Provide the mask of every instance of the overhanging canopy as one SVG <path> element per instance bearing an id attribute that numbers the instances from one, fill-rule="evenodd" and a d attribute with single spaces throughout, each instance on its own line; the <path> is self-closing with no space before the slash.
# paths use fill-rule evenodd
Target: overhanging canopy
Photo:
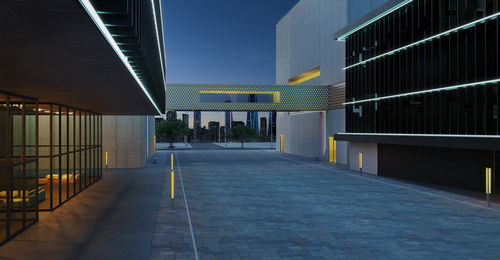
<path id="1" fill-rule="evenodd" d="M 55 102 L 104 114 L 143 115 L 158 114 L 158 111 L 113 49 L 79 1 L 69 0 L 1 0 L 0 8 L 0 90 L 7 91 L 36 98 L 41 102 Z M 164 99 L 153 99 L 161 110 L 164 106 Z"/>

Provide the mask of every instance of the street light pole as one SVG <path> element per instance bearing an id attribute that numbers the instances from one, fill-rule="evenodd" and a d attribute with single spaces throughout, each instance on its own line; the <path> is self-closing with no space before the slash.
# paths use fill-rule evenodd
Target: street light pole
<path id="1" fill-rule="evenodd" d="M 273 141 L 272 143 L 273 137 L 272 139 L 273 135 L 273 130 L 272 111 L 270 113 L 270 121 L 269 119 L 270 125 L 270 147 L 272 150 L 273 146 Z"/>

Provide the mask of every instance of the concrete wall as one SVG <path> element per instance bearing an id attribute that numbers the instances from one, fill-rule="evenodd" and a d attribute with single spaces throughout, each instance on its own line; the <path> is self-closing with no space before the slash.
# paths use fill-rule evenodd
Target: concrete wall
<path id="1" fill-rule="evenodd" d="M 322 156 L 321 146 L 322 138 L 322 132 L 321 125 L 322 115 L 320 112 L 298 113 L 294 114 L 294 113 L 281 112 L 277 114 L 277 125 L 278 125 L 276 137 L 277 141 L 276 148 L 279 152 L 281 146 L 280 135 L 284 135 L 284 149 L 285 153 L 290 153 L 313 158 L 321 158 Z"/>
<path id="2" fill-rule="evenodd" d="M 366 14 L 384 4 L 384 3 L 389 0 L 348 0 L 348 22 L 351 23 L 357 20 Z"/>
<path id="3" fill-rule="evenodd" d="M 349 164 L 349 168 L 352 170 L 359 171 L 359 153 L 361 152 L 363 155 L 363 173 L 378 175 L 378 145 L 375 143 L 360 143 L 350 142 L 349 149 L 349 158 L 350 156 Z"/>
<path id="4" fill-rule="evenodd" d="M 345 132 L 345 115 L 346 117 L 345 109 L 337 109 L 333 110 L 329 110 L 327 113 L 326 122 L 326 137 L 334 136 L 335 133 L 341 132 Z M 337 163 L 344 164 L 348 164 L 349 160 L 348 152 L 349 146 L 348 142 L 337 141 Z M 328 151 L 324 154 L 328 155 Z M 327 157 L 324 158 L 327 160 Z"/>
<path id="5" fill-rule="evenodd" d="M 302 83 L 304 85 L 331 85 L 345 81 L 345 74 L 342 69 L 345 65 L 345 47 L 344 42 L 335 41 L 332 37 L 335 33 L 372 10 L 383 4 L 387 0 L 301 0 L 276 24 L 276 84 L 288 84 L 288 80 L 304 72 L 319 66 L 322 74 L 318 77 Z M 321 136 L 322 121 L 319 113 L 307 113 L 302 116 L 295 114 L 290 116 L 286 113 L 279 113 L 277 124 L 277 137 L 281 133 L 285 133 L 285 152 L 311 157 L 320 157 L 326 160 L 327 140 L 329 136 L 333 136 L 336 132 L 345 132 L 345 109 L 335 109 L 327 112 L 326 117 L 325 139 Z M 347 164 L 349 160 L 349 145 L 345 142 L 337 142 L 337 162 Z M 322 145 L 325 153 L 325 157 L 322 157 Z M 300 125 L 307 121 L 307 125 Z M 302 138 L 291 138 L 295 136 Z M 305 142 L 304 138 L 310 141 Z"/>
<path id="6" fill-rule="evenodd" d="M 105 167 L 105 155 L 108 151 L 108 168 L 137 168 L 144 167 L 147 155 L 149 161 L 153 154 L 153 150 L 154 146 L 153 142 L 154 134 L 154 116 L 103 116 L 103 167 Z"/>
<path id="7" fill-rule="evenodd" d="M 344 73 L 342 69 L 345 63 L 345 48 L 344 42 L 334 41 L 333 34 L 347 25 L 347 0 L 313 0 L 315 1 L 302 0 L 293 7 L 286 16 L 281 19 L 276 26 L 276 84 L 288 84 L 289 79 L 315 67 L 320 66 L 321 70 L 321 76 L 303 83 L 309 85 L 329 85 L 338 82 L 344 81 L 345 77 Z"/>

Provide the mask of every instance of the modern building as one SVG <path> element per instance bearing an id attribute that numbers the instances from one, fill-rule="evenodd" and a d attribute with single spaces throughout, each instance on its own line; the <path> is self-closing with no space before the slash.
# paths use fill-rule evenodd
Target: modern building
<path id="1" fill-rule="evenodd" d="M 225 111 L 225 128 L 226 134 L 230 131 L 232 124 L 233 117 L 232 116 L 232 112 L 230 111 Z"/>
<path id="2" fill-rule="evenodd" d="M 267 137 L 267 119 L 265 117 L 261 117 L 260 120 L 260 131 L 259 135 L 262 137 Z"/>
<path id="3" fill-rule="evenodd" d="M 271 140 L 272 139 L 276 136 L 276 124 L 277 112 L 275 111 L 271 111 L 273 112 L 269 112 L 268 127 L 269 127 L 268 132 Z"/>
<path id="4" fill-rule="evenodd" d="M 258 111 L 249 111 L 248 110 L 247 115 L 246 125 L 252 127 L 256 132 L 257 135 L 259 131 Z"/>
<path id="5" fill-rule="evenodd" d="M 193 138 L 195 142 L 197 142 L 201 139 L 202 135 L 201 130 L 201 111 L 197 110 L 195 112 L 194 110 L 193 128 Z"/>
<path id="6" fill-rule="evenodd" d="M 384 0 L 317 0 L 313 1 L 301 0 L 276 24 L 276 84 L 287 84 L 291 88 L 296 88 L 302 85 L 313 85 L 328 86 L 330 90 L 330 103 L 328 108 L 320 111 L 298 112 L 280 112 L 277 116 L 277 136 L 284 135 L 284 152 L 310 157 L 326 159 L 327 143 L 328 138 L 338 132 L 345 132 L 345 111 L 343 105 L 344 99 L 345 74 L 343 70 L 345 61 L 341 58 L 345 55 L 345 46 L 343 42 L 334 41 L 331 35 L 385 2 Z M 337 142 L 337 163 L 348 164 L 348 142 Z M 277 138 L 277 144 L 281 140 Z M 276 145 L 279 150 L 280 145 Z"/>
<path id="7" fill-rule="evenodd" d="M 208 124 L 208 140 L 212 141 L 219 142 L 220 134 L 220 123 L 215 121 L 210 121 Z"/>
<path id="8" fill-rule="evenodd" d="M 160 1 L 114 1 L 96 0 L 62 1 L 22 1 L 6 0 L 0 2 L 0 141 L 0 243 L 3 243 L 38 221 L 38 211 L 55 209 L 101 178 L 103 167 L 142 167 L 153 152 L 154 116 L 165 112 L 164 52 Z"/>
<path id="9" fill-rule="evenodd" d="M 189 114 L 182 114 L 182 120 L 187 128 L 188 126 L 189 128 Z"/>
<path id="10" fill-rule="evenodd" d="M 493 171 L 498 170 L 500 145 L 499 96 L 500 84 L 499 4 L 497 0 L 478 1 L 452 0 L 392 0 L 336 33 L 334 38 L 345 43 L 346 103 L 346 130 L 335 135 L 336 139 L 350 141 L 351 168 L 357 168 L 357 154 L 362 153 L 366 171 L 375 174 L 484 191 L 485 175 L 485 167 L 492 167 Z M 497 177 L 496 182 L 497 191 L 500 183 Z"/>

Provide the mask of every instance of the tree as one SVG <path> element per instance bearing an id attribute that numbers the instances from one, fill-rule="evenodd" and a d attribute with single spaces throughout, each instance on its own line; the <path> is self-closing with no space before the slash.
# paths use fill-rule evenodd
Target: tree
<path id="1" fill-rule="evenodd" d="M 179 120 L 174 118 L 170 118 L 161 122 L 156 125 L 156 136 L 161 139 L 165 140 L 169 140 L 169 148 L 174 148 L 173 142 L 174 143 L 175 142 L 175 138 L 179 136 L 182 136 L 187 134 L 188 130 L 185 124 L 182 120 Z"/>
<path id="2" fill-rule="evenodd" d="M 243 148 L 244 142 L 250 138 L 255 136 L 256 135 L 255 131 L 252 127 L 243 125 L 237 125 L 232 128 L 231 128 L 229 133 L 229 137 L 232 138 L 239 140 L 241 143 L 241 148 Z"/>

